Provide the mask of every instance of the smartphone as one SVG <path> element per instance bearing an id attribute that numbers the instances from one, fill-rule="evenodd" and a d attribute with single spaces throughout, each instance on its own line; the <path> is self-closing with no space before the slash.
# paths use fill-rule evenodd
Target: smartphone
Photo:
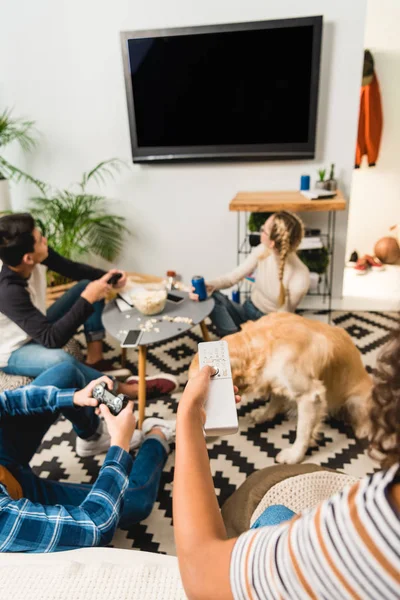
<path id="1" fill-rule="evenodd" d="M 110 285 L 115 285 L 119 280 L 122 277 L 122 273 L 116 273 L 112 275 L 107 282 Z"/>
<path id="2" fill-rule="evenodd" d="M 180 303 L 184 301 L 184 298 L 181 297 L 171 293 L 168 293 L 167 296 L 167 300 L 168 300 L 175 303 Z"/>
<path id="3" fill-rule="evenodd" d="M 125 339 L 121 345 L 121 347 L 134 347 L 139 346 L 142 335 L 143 332 L 139 330 L 130 330 L 127 335 Z"/>

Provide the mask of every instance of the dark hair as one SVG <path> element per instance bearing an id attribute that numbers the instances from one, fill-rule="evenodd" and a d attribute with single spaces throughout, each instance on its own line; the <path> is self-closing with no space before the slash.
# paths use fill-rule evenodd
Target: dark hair
<path id="1" fill-rule="evenodd" d="M 389 342 L 385 347 L 378 361 L 374 387 L 372 393 L 372 406 L 370 414 L 371 424 L 371 436 L 370 455 L 380 461 L 383 468 L 387 468 L 400 461 L 400 326 L 393 333 Z"/>
<path id="2" fill-rule="evenodd" d="M 35 222 L 32 216 L 28 213 L 16 213 L 3 216 L 0 219 L 0 260 L 9 267 L 16 267 L 20 265 L 24 255 L 34 251 L 35 240 L 33 235 L 33 231 L 35 227 Z"/>

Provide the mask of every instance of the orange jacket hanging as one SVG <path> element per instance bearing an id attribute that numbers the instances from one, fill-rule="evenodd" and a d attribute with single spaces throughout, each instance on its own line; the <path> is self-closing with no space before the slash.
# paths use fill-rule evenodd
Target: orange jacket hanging
<path id="1" fill-rule="evenodd" d="M 369 166 L 374 166 L 377 160 L 380 146 L 383 122 L 381 98 L 380 89 L 376 74 L 374 72 L 371 83 L 361 86 L 360 104 L 360 108 L 356 154 L 355 167 L 359 169 L 363 155 L 367 155 L 367 158 Z"/>

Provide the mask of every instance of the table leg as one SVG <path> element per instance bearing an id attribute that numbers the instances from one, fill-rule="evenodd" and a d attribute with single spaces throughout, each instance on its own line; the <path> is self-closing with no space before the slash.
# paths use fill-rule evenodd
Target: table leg
<path id="1" fill-rule="evenodd" d="M 121 348 L 121 367 L 124 368 L 125 368 L 126 364 L 127 352 L 127 348 Z"/>
<path id="2" fill-rule="evenodd" d="M 204 320 L 200 322 L 200 325 L 204 341 L 206 342 L 211 341 L 210 335 L 208 329 Z"/>
<path id="3" fill-rule="evenodd" d="M 145 414 L 146 400 L 146 359 L 147 347 L 141 344 L 138 348 L 138 356 L 139 378 L 138 396 L 139 410 L 139 421 L 138 426 L 141 430 Z"/>

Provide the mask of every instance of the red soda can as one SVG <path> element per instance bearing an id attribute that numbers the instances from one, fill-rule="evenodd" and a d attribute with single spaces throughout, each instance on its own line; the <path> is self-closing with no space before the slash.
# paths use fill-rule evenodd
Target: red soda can
<path id="1" fill-rule="evenodd" d="M 207 292 L 204 278 L 201 276 L 193 276 L 192 281 L 192 285 L 194 289 L 194 294 L 195 292 L 198 296 L 199 301 L 203 301 L 207 299 Z"/>

